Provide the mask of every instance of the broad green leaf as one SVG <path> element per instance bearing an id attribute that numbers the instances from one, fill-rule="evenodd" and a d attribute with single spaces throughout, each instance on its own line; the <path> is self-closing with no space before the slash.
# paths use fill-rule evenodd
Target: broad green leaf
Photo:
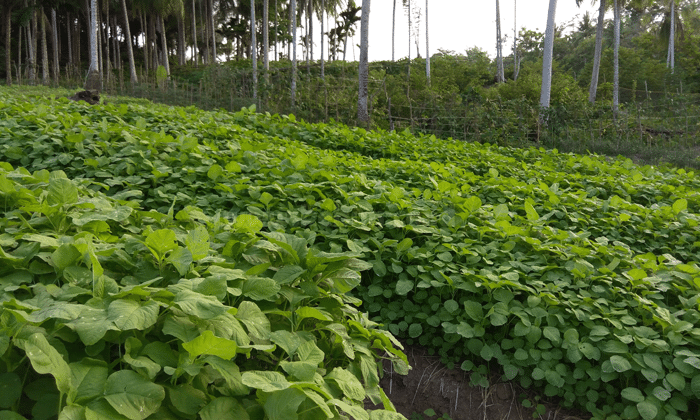
<path id="1" fill-rule="evenodd" d="M 249 301 L 245 301 L 241 303 L 235 316 L 238 319 L 247 327 L 248 333 L 261 339 L 268 339 L 271 332 L 270 327 L 270 323 L 268 319 L 255 303 Z"/>
<path id="2" fill-rule="evenodd" d="M 242 383 L 242 379 L 239 367 L 232 361 L 222 359 L 216 356 L 206 356 L 204 359 L 206 363 L 210 365 L 216 372 L 220 374 L 225 383 L 232 395 L 239 396 L 250 395 L 250 389 Z"/>
<path id="3" fill-rule="evenodd" d="M 259 389 L 264 392 L 271 392 L 280 391 L 289 388 L 291 385 L 281 373 L 273 371 L 247 371 L 242 374 L 242 380 L 243 384 L 251 388 Z"/>
<path id="4" fill-rule="evenodd" d="M 301 381 L 312 381 L 317 370 L 317 365 L 309 362 L 299 361 L 291 362 L 287 361 L 280 362 L 280 367 L 288 374 L 296 378 Z"/>
<path id="5" fill-rule="evenodd" d="M 252 215 L 242 214 L 237 216 L 233 225 L 234 230 L 242 232 L 255 233 L 261 230 L 264 224 L 256 217 Z"/>
<path id="6" fill-rule="evenodd" d="M 466 314 L 475 321 L 480 322 L 483 318 L 483 311 L 482 306 L 479 302 L 473 301 L 465 301 L 464 304 Z"/>
<path id="7" fill-rule="evenodd" d="M 361 283 L 361 276 L 357 271 L 347 268 L 342 268 L 329 275 L 326 279 L 331 285 L 330 289 L 333 293 L 344 294 L 349 292 Z"/>
<path id="8" fill-rule="evenodd" d="M 658 412 L 658 408 L 654 404 L 646 400 L 641 402 L 637 403 L 637 409 L 641 417 L 645 420 L 651 420 L 655 418 Z"/>
<path id="9" fill-rule="evenodd" d="M 199 412 L 202 420 L 249 420 L 249 415 L 245 409 L 236 399 L 229 397 L 219 397 L 214 399 Z"/>
<path id="10" fill-rule="evenodd" d="M 49 205 L 63 205 L 76 203 L 78 200 L 78 189 L 71 180 L 64 178 L 52 178 L 49 182 L 47 200 Z"/>
<path id="11" fill-rule="evenodd" d="M 287 354 L 290 357 L 296 354 L 297 350 L 302 343 L 302 341 L 298 335 L 288 331 L 284 330 L 278 330 L 270 334 L 270 340 L 275 344 L 282 348 Z"/>
<path id="12" fill-rule="evenodd" d="M 306 273 L 306 270 L 299 266 L 295 265 L 289 265 L 281 268 L 274 274 L 273 279 L 279 284 L 289 284 L 293 282 L 302 275 Z"/>
<path id="13" fill-rule="evenodd" d="M 103 338 L 107 331 L 118 329 L 108 317 L 107 311 L 103 309 L 95 309 L 85 305 L 79 317 L 65 324 L 70 328 L 77 332 L 82 342 L 86 345 L 90 346 L 95 344 Z"/>
<path id="14" fill-rule="evenodd" d="M 526 212 L 526 216 L 529 221 L 534 221 L 538 220 L 540 216 L 539 215 L 531 203 L 526 201 L 524 205 L 525 210 Z"/>
<path id="15" fill-rule="evenodd" d="M 369 420 L 405 420 L 406 417 L 399 413 L 394 411 L 382 410 L 373 410 L 369 412 L 370 416 L 369 415 Z"/>
<path id="16" fill-rule="evenodd" d="M 70 364 L 71 378 L 72 387 L 68 395 L 69 402 L 83 405 L 94 399 L 101 397 L 104 391 L 105 383 L 108 377 L 108 366 L 104 361 L 86 358 L 79 362 Z"/>
<path id="17" fill-rule="evenodd" d="M 681 212 L 687 210 L 687 207 L 688 203 L 686 199 L 678 199 L 673 203 L 672 207 L 674 214 L 678 215 Z"/>
<path id="18" fill-rule="evenodd" d="M 473 212 L 479 209 L 482 205 L 482 201 L 479 197 L 475 196 L 471 196 L 466 199 L 464 203 L 464 207 L 467 211 L 472 212 Z"/>
<path id="19" fill-rule="evenodd" d="M 686 386 L 686 382 L 684 377 L 681 373 L 677 372 L 672 372 L 666 375 L 666 379 L 672 387 L 679 391 L 683 391 Z"/>
<path id="20" fill-rule="evenodd" d="M 323 411 L 324 415 L 328 418 L 333 418 L 334 414 L 328 406 L 325 398 L 315 391 L 311 389 L 307 388 L 301 388 L 302 392 L 318 407 Z"/>
<path id="21" fill-rule="evenodd" d="M 85 410 L 85 420 L 131 420 L 118 412 L 109 404 L 105 398 L 99 398 L 101 399 L 94 400 L 89 403 Z"/>
<path id="22" fill-rule="evenodd" d="M 700 375 L 694 375 L 691 381 L 691 390 L 693 394 L 694 394 L 696 398 L 700 398 Z"/>
<path id="23" fill-rule="evenodd" d="M 608 340 L 601 346 L 601 350 L 605 353 L 622 354 L 627 354 L 629 350 L 627 345 L 619 341 L 615 340 Z"/>
<path id="24" fill-rule="evenodd" d="M 8 372 L 4 373 L 0 373 L 0 409 L 3 409 L 12 407 L 22 394 L 22 379 L 14 372 Z"/>
<path id="25" fill-rule="evenodd" d="M 175 250 L 177 247 L 177 238 L 174 232 L 169 229 L 159 229 L 149 234 L 146 239 L 145 243 L 158 259 L 161 260 L 164 258 L 166 253 Z"/>
<path id="26" fill-rule="evenodd" d="M 149 381 L 134 371 L 126 370 L 122 370 L 111 374 L 107 379 L 104 393 L 105 398 L 114 409 L 121 414 L 131 419 L 144 419 L 157 411 L 165 397 L 165 391 L 163 387 Z"/>
<path id="27" fill-rule="evenodd" d="M 51 255 L 51 260 L 54 264 L 54 266 L 60 270 L 62 270 L 71 265 L 80 258 L 82 257 L 82 254 L 78 251 L 74 245 L 70 244 L 63 244 L 56 249 Z"/>
<path id="28" fill-rule="evenodd" d="M 168 255 L 167 261 L 171 263 L 176 269 L 181 276 L 185 276 L 189 272 L 191 263 L 193 262 L 193 257 L 189 249 L 183 247 L 177 246 L 175 250 Z"/>
<path id="29" fill-rule="evenodd" d="M 333 380 L 345 395 L 349 398 L 356 401 L 363 401 L 365 397 L 365 392 L 363 387 L 358 378 L 347 370 L 339 367 L 337 367 L 325 377 L 326 381 Z"/>
<path id="30" fill-rule="evenodd" d="M 622 397 L 633 402 L 638 403 L 642 401 L 644 401 L 644 397 L 642 393 L 639 389 L 633 387 L 630 387 L 623 389 L 621 393 Z"/>
<path id="31" fill-rule="evenodd" d="M 305 393 L 295 388 L 287 388 L 285 390 L 274 392 L 268 397 L 263 406 L 267 417 L 271 420 L 295 420 L 299 417 L 296 412 L 299 406 L 306 398 Z"/>
<path id="32" fill-rule="evenodd" d="M 155 300 L 150 300 L 144 303 L 130 299 L 119 299 L 114 301 L 109 305 L 108 312 L 108 317 L 114 324 L 117 328 L 123 331 L 135 329 L 138 330 L 144 330 L 152 326 L 156 323 L 160 309 L 158 304 Z"/>
<path id="33" fill-rule="evenodd" d="M 314 364 L 316 366 L 323 363 L 325 358 L 324 352 L 312 341 L 304 341 L 297 349 L 297 353 L 300 360 Z"/>
<path id="34" fill-rule="evenodd" d="M 59 412 L 58 420 L 86 420 L 86 409 L 84 406 L 80 406 L 68 405 L 69 406 L 64 406 L 60 414 Z M 5 419 L 1 413 L 0 418 Z"/>
<path id="35" fill-rule="evenodd" d="M 270 278 L 258 277 L 248 277 L 243 283 L 241 288 L 243 295 L 253 300 L 265 300 L 277 295 L 281 288 L 279 284 L 274 280 Z"/>
<path id="36" fill-rule="evenodd" d="M 173 304 L 177 306 L 187 314 L 193 316 L 203 319 L 212 319 L 226 312 L 227 308 L 218 300 L 214 297 L 210 296 L 206 296 L 189 290 L 180 290 L 177 294 L 173 302 Z"/>
<path id="37" fill-rule="evenodd" d="M 198 261 L 204 258 L 208 255 L 210 248 L 209 240 L 210 240 L 209 234 L 206 228 L 202 226 L 198 226 L 193 230 L 189 231 L 185 241 L 188 250 L 190 251 L 193 261 Z"/>
<path id="38" fill-rule="evenodd" d="M 201 355 L 214 355 L 226 360 L 234 358 L 237 352 L 237 346 L 234 341 L 214 336 L 213 332 L 206 330 L 200 336 L 193 340 L 182 344 L 182 347 L 190 354 L 190 358 L 193 359 Z"/>
<path id="39" fill-rule="evenodd" d="M 207 396 L 201 391 L 188 384 L 179 384 L 179 385 L 167 387 L 167 393 L 170 401 L 178 411 L 188 415 L 195 415 L 204 407 L 207 402 Z"/>
<path id="40" fill-rule="evenodd" d="M 622 356 L 614 355 L 610 359 L 613 369 L 617 372 L 621 373 L 631 369 L 632 367 L 630 363 L 627 359 Z"/>
<path id="41" fill-rule="evenodd" d="M 332 404 L 339 408 L 344 412 L 348 414 L 352 419 L 357 420 L 369 420 L 369 415 L 364 409 L 364 408 L 358 405 L 349 404 L 348 402 L 336 399 L 329 400 L 329 404 Z"/>
<path id="42" fill-rule="evenodd" d="M 212 180 L 216 181 L 224 174 L 224 170 L 223 169 L 220 165 L 216 164 L 215 164 L 211 166 L 207 172 L 207 177 Z"/>
<path id="43" fill-rule="evenodd" d="M 423 330 L 422 325 L 418 323 L 414 323 L 409 326 L 409 336 L 412 338 L 416 338 L 420 336 L 422 334 Z"/>
<path id="44" fill-rule="evenodd" d="M 56 380 L 56 386 L 61 393 L 67 394 L 71 387 L 71 372 L 69 366 L 57 350 L 49 344 L 43 334 L 39 333 L 35 333 L 25 340 L 15 340 L 16 345 L 24 350 L 32 365 L 35 371 L 40 374 L 52 374 Z"/>
<path id="45" fill-rule="evenodd" d="M 304 306 L 299 308 L 295 311 L 298 316 L 297 320 L 300 321 L 306 318 L 312 318 L 317 319 L 323 321 L 332 321 L 330 314 L 325 313 L 318 309 L 313 307 Z"/>

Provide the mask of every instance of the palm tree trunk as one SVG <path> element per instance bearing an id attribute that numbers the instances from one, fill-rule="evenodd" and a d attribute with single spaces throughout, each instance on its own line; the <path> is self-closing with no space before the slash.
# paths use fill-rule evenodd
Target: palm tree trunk
<path id="1" fill-rule="evenodd" d="M 178 56 L 178 64 L 183 67 L 186 63 L 185 36 L 185 30 L 184 15 L 178 11 L 176 14 L 178 29 L 178 50 L 177 48 Z"/>
<path id="2" fill-rule="evenodd" d="M 52 29 L 51 27 L 53 54 L 53 74 L 55 83 L 58 84 L 60 74 L 59 57 L 59 45 L 57 24 L 56 9 L 52 7 L 51 11 L 52 21 Z"/>
<path id="3" fill-rule="evenodd" d="M 297 64 L 296 52 L 297 36 L 297 30 L 295 22 L 291 22 L 292 32 L 292 64 L 291 97 L 292 109 L 295 109 L 296 93 Z M 296 0 L 291 0 L 290 16 L 294 18 L 296 17 Z"/>
<path id="4" fill-rule="evenodd" d="M 269 84 L 269 18 L 269 0 L 264 0 L 263 5 L 263 67 L 265 74 L 265 82 Z"/>
<path id="5" fill-rule="evenodd" d="M 258 81 L 257 74 L 257 51 L 256 28 L 255 5 L 255 0 L 250 0 L 251 10 L 251 53 L 253 69 L 253 98 L 257 103 L 257 85 Z"/>
<path id="6" fill-rule="evenodd" d="M 589 102 L 594 103 L 596 98 L 602 49 L 602 42 L 605 10 L 606 0 L 600 0 L 598 19 L 597 25 L 595 50 L 591 80 L 591 84 L 589 90 Z"/>
<path id="7" fill-rule="evenodd" d="M 195 0 L 192 0 L 192 33 L 193 37 L 192 58 L 195 66 L 198 66 L 199 60 L 197 53 L 197 34 L 196 17 L 196 13 Z"/>
<path id="8" fill-rule="evenodd" d="M 674 63 L 675 59 L 674 54 L 675 44 L 675 0 L 670 0 L 670 28 L 668 49 L 667 58 L 667 67 L 671 68 L 671 73 L 675 72 L 674 71 Z"/>
<path id="9" fill-rule="evenodd" d="M 11 54 L 11 20 L 12 4 L 7 4 L 5 7 L 5 58 L 6 80 L 6 84 L 11 87 L 12 84 Z"/>
<path id="10" fill-rule="evenodd" d="M 392 62 L 395 62 L 395 31 L 396 11 L 396 0 L 394 0 L 393 3 L 392 25 Z"/>
<path id="11" fill-rule="evenodd" d="M 320 54 L 321 66 L 321 77 L 325 82 L 325 70 L 324 47 L 324 42 L 325 34 L 324 36 L 325 26 L 325 0 L 322 0 L 321 5 L 321 14 L 320 18 L 321 22 L 321 50 Z"/>
<path id="12" fill-rule="evenodd" d="M 213 0 L 209 0 L 209 17 L 211 29 L 211 34 L 212 48 L 211 52 L 212 60 L 211 62 L 215 64 L 217 63 L 216 42 L 216 34 L 214 21 Z"/>
<path id="13" fill-rule="evenodd" d="M 497 39 L 497 82 L 501 83 L 505 82 L 502 46 L 501 32 L 500 9 L 500 4 L 499 0 L 496 0 L 496 17 Z"/>
<path id="14" fill-rule="evenodd" d="M 28 76 L 30 84 L 36 84 L 36 41 L 35 43 L 36 35 L 36 12 L 33 11 L 30 24 L 27 28 L 27 35 L 28 58 L 27 62 L 28 70 Z"/>
<path id="15" fill-rule="evenodd" d="M 551 84 L 552 72 L 553 52 L 555 16 L 557 0 L 550 0 L 547 24 L 544 42 L 544 51 L 542 75 L 542 82 L 540 102 L 541 108 L 548 108 L 550 104 Z"/>
<path id="16" fill-rule="evenodd" d="M 312 5 L 313 1 L 307 0 L 308 2 L 308 9 L 309 29 L 307 33 L 307 42 L 309 43 L 310 53 L 310 59 L 312 62 L 314 58 L 313 49 L 313 10 Z"/>
<path id="17" fill-rule="evenodd" d="M 519 70 L 519 66 L 517 52 L 517 18 L 516 20 L 517 14 L 517 0 L 514 0 L 514 22 L 513 53 L 514 68 L 513 75 L 513 81 L 517 81 Z"/>
<path id="18" fill-rule="evenodd" d="M 614 44 L 613 65 L 614 69 L 613 84 L 613 116 L 616 120 L 619 109 L 619 55 L 620 33 L 620 7 L 619 0 L 614 0 Z"/>
<path id="19" fill-rule="evenodd" d="M 104 48 L 103 49 L 104 54 L 102 55 L 103 71 L 105 71 L 108 85 L 110 84 L 112 73 L 110 54 L 110 45 L 109 38 L 114 35 L 109 32 L 110 29 L 109 24 L 110 19 L 109 14 L 109 1 L 107 1 L 106 14 L 104 21 L 102 19 L 102 14 L 100 14 L 100 28 L 102 32 Z"/>
<path id="20" fill-rule="evenodd" d="M 369 76 L 368 53 L 368 48 L 370 5 L 370 0 L 362 0 L 361 30 L 360 52 L 359 69 L 359 85 L 358 108 L 358 122 L 369 126 L 370 121 L 368 111 L 368 88 Z"/>
<path id="21" fill-rule="evenodd" d="M 431 66 L 430 62 L 429 41 L 429 33 L 428 10 L 428 0 L 426 0 L 425 20 L 426 44 L 426 76 L 428 87 L 431 83 Z"/>
<path id="22" fill-rule="evenodd" d="M 158 23 L 160 28 L 161 34 L 161 38 L 162 58 L 163 64 L 166 70 L 167 75 L 170 76 L 171 72 L 170 71 L 167 43 L 166 33 L 163 16 L 161 13 L 158 13 Z"/>
<path id="23" fill-rule="evenodd" d="M 97 0 L 91 0 L 90 9 L 89 7 L 90 15 L 89 41 L 90 49 L 90 65 L 86 82 L 85 87 L 86 90 L 102 90 L 102 81 L 99 67 L 98 46 L 98 33 Z"/>
<path id="24" fill-rule="evenodd" d="M 132 40 L 129 23 L 128 16 L 128 12 L 126 4 L 126 0 L 121 0 L 122 11 L 124 19 L 124 29 L 126 37 L 126 44 L 130 70 L 130 81 L 132 85 L 138 84 L 138 80 L 135 67 L 135 63 L 132 45 Z"/>
<path id="25" fill-rule="evenodd" d="M 42 85 L 48 85 L 49 83 L 50 71 L 49 67 L 48 52 L 46 32 L 46 20 L 43 7 L 39 7 L 38 12 L 38 17 L 40 21 L 39 25 L 41 33 L 42 65 Z"/>

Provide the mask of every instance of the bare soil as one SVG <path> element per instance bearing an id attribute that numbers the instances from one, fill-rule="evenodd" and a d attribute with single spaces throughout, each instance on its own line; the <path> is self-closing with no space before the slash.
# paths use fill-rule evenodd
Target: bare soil
<path id="1" fill-rule="evenodd" d="M 390 363 L 385 363 L 381 386 L 394 404 L 398 412 L 410 419 L 420 420 L 435 419 L 468 420 L 523 420 L 527 419 L 558 420 L 580 420 L 589 419 L 590 415 L 560 408 L 554 402 L 538 397 L 532 391 L 521 388 L 517 383 L 500 381 L 500 375 L 494 375 L 490 379 L 488 388 L 470 385 L 470 372 L 463 371 L 458 367 L 449 370 L 440 360 L 439 356 L 430 356 L 424 347 L 406 346 L 404 351 L 412 368 L 407 376 L 397 375 L 392 369 Z M 523 399 L 536 400 L 547 408 L 543 415 L 538 414 L 533 407 L 525 408 L 522 403 Z M 431 417 L 424 414 L 427 409 L 432 409 L 436 414 Z"/>

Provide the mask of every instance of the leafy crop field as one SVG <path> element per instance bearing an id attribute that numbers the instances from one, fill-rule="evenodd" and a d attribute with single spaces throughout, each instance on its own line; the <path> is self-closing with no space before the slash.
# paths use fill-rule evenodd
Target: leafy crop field
<path id="1" fill-rule="evenodd" d="M 0 332 L 0 408 L 28 418 L 186 418 L 399 418 L 378 385 L 378 360 L 389 357 L 398 371 L 406 371 L 406 360 L 395 337 L 431 348 L 446 363 L 470 371 L 472 384 L 486 386 L 493 371 L 559 400 L 562 406 L 583 408 L 599 419 L 693 419 L 700 409 L 700 269 L 698 265 L 700 186 L 696 174 L 668 167 L 637 166 L 625 158 L 613 160 L 534 149 L 514 149 L 334 125 L 308 124 L 285 116 L 205 111 L 126 102 L 91 107 L 42 94 L 27 96 L 0 88 L 0 247 Z M 364 411 L 364 398 L 384 403 L 384 410 Z"/>

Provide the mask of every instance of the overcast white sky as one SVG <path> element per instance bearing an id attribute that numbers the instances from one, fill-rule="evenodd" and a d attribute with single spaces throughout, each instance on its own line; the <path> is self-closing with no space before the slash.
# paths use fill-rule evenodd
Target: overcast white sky
<path id="1" fill-rule="evenodd" d="M 440 49 L 450 50 L 463 54 L 466 50 L 475 46 L 487 51 L 491 57 L 495 57 L 496 33 L 496 13 L 495 0 L 429 0 L 430 54 L 434 54 Z M 391 60 L 391 40 L 393 0 L 373 0 L 371 6 L 369 37 L 370 41 L 369 52 L 370 61 Z M 545 32 L 549 0 L 518 0 L 517 5 L 517 23 L 518 31 L 524 27 Z M 556 12 L 557 26 L 575 19 L 576 23 L 588 9 L 595 22 L 597 15 L 598 2 L 591 6 L 592 0 L 584 0 L 580 9 L 576 7 L 574 0 L 559 0 Z M 396 25 L 396 60 L 406 56 L 408 49 L 408 20 L 401 0 L 397 0 Z M 505 55 L 509 55 L 512 47 L 514 20 L 514 0 L 500 0 L 502 35 L 507 37 L 503 45 Z M 425 19 L 423 13 L 420 26 L 420 46 L 421 56 L 425 58 Z M 413 7 L 418 6 L 424 11 L 426 0 L 412 0 Z M 352 53 L 348 51 L 348 61 L 359 59 L 359 52 Z M 359 44 L 359 23 L 353 44 Z M 415 41 L 412 43 L 411 58 L 416 56 Z M 361 0 L 356 0 L 357 4 L 361 5 Z"/>

